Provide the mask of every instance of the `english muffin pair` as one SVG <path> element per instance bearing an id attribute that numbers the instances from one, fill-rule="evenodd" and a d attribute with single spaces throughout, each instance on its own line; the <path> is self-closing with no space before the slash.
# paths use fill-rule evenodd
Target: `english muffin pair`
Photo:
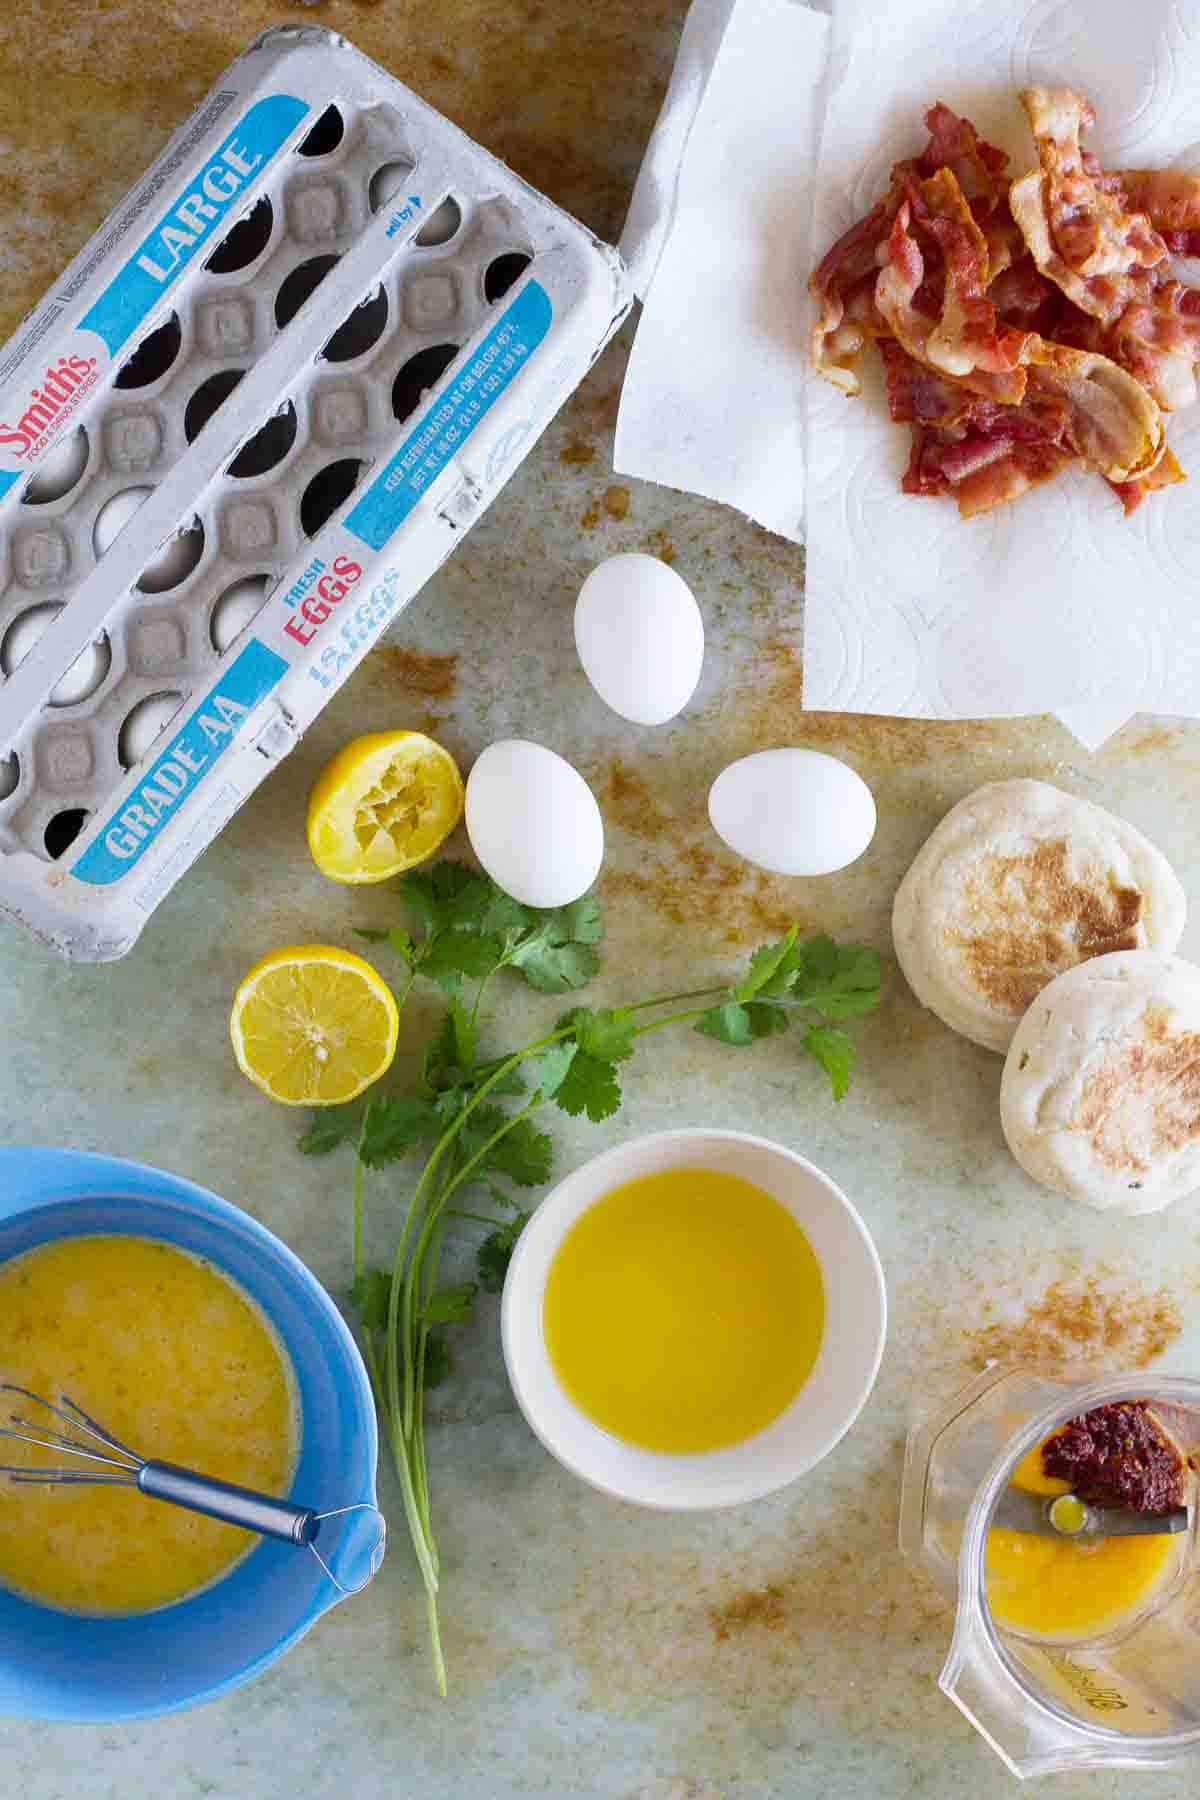
<path id="1" fill-rule="evenodd" d="M 896 895 L 892 925 L 900 966 L 919 1000 L 956 1031 L 1006 1057 L 1001 1086 L 1001 1121 L 1010 1150 L 1035 1181 L 1104 1209 L 1150 1213 L 1200 1186 L 1200 969 L 1173 955 L 1183 932 L 1187 904 L 1180 882 L 1163 854 L 1131 825 L 1091 803 L 1035 780 L 1015 780 L 986 785 L 956 805 L 922 847 Z"/>

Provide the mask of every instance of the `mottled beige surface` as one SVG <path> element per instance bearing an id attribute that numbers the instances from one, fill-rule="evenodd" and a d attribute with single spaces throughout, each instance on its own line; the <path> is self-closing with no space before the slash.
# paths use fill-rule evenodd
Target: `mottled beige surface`
<path id="1" fill-rule="evenodd" d="M 47 1730 L 0 1722 L 2 1793 L 33 1800 L 152 1794 L 244 1800 L 575 1800 L 760 1800 L 778 1796 L 1003 1800 L 1012 1780 L 935 1688 L 951 1622 L 931 1589 L 911 1576 L 894 1548 L 900 1454 L 909 1395 L 1004 1355 L 1065 1353 L 1183 1368 L 1200 1322 L 1197 1203 L 1145 1222 L 1113 1222 L 1032 1188 L 1005 1152 L 996 1104 L 1001 1064 L 919 1010 L 889 963 L 884 1010 L 858 1032 L 864 1064 L 850 1098 L 837 1110 L 787 1038 L 738 1053 L 691 1035 L 632 1065 L 625 1113 L 602 1128 L 555 1123 L 562 1167 L 634 1130 L 701 1121 L 763 1130 L 807 1152 L 849 1189 L 875 1233 L 890 1281 L 893 1329 L 876 1396 L 854 1432 L 814 1475 L 774 1500 L 707 1518 L 644 1515 L 591 1494 L 547 1460 L 512 1409 L 490 1304 L 460 1350 L 461 1373 L 439 1396 L 430 1449 L 443 1542 L 450 1702 L 430 1696 L 419 1593 L 401 1536 L 371 1593 L 331 1615 L 283 1665 L 248 1690 L 202 1712 L 131 1728 Z M 155 916 L 134 954 L 114 967 L 66 969 L 11 926 L 0 927 L 1 1139 L 55 1141 L 137 1155 L 208 1183 L 277 1228 L 338 1294 L 350 1270 L 346 1168 L 296 1157 L 289 1123 L 236 1076 L 226 1043 L 227 1004 L 238 976 L 266 947 L 390 919 L 388 893 L 335 890 L 312 871 L 302 839 L 303 796 L 322 760 L 354 730 L 427 722 L 466 760 L 498 734 L 531 734 L 573 757 L 597 787 L 609 830 L 607 996 L 687 986 L 790 918 L 887 945 L 890 903 L 901 872 L 941 812 L 979 781 L 1036 774 L 1124 813 L 1163 847 L 1200 904 L 1200 728 L 1139 720 L 1094 757 L 1049 722 L 940 726 L 800 714 L 801 553 L 712 505 L 613 479 L 609 453 L 628 330 L 477 529 L 308 735 Z M 0 23 L 0 335 L 11 328 L 239 46 L 286 11 L 245 0 L 162 6 L 122 0 L 11 0 Z M 683 0 L 331 1 L 302 15 L 336 25 L 602 233 L 614 234 L 673 54 Z M 600 555 L 635 548 L 669 556 L 697 590 L 711 638 L 702 684 L 686 718 L 656 732 L 622 725 L 590 694 L 573 653 L 570 613 L 580 578 Z M 879 836 L 856 868 L 819 880 L 768 878 L 738 866 L 707 829 L 703 801 L 711 777 L 735 755 L 789 741 L 842 754 L 874 786 Z M 1061 1800 L 1183 1800 L 1196 1778 L 1068 1777 L 1053 1786 Z M 396 1183 L 372 1182 L 370 1236 L 381 1253 L 395 1231 Z M 555 1005 L 509 994 L 498 1000 L 497 1041 Z M 422 1001 L 404 1039 L 432 1015 Z"/>

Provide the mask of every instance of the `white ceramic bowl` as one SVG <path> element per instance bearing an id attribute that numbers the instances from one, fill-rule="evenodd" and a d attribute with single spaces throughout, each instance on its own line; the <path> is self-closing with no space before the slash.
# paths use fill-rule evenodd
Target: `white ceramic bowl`
<path id="1" fill-rule="evenodd" d="M 798 1154 L 769 1140 L 734 1131 L 687 1129 L 649 1135 L 604 1152 L 569 1175 L 547 1197 L 523 1232 L 509 1267 L 502 1307 L 503 1350 L 513 1391 L 526 1420 L 550 1453 L 577 1476 L 610 1495 L 649 1507 L 684 1510 L 713 1508 L 757 1499 L 790 1483 L 824 1458 L 852 1425 L 871 1391 L 880 1364 L 886 1329 L 886 1293 L 878 1254 L 857 1211 L 829 1178 Z M 543 1329 L 544 1292 L 550 1266 L 566 1232 L 593 1203 L 624 1182 L 677 1167 L 700 1167 L 728 1172 L 755 1183 L 787 1207 L 806 1234 L 821 1266 L 826 1298 L 825 1334 L 813 1371 L 793 1402 L 767 1428 L 738 1444 L 719 1451 L 682 1455 L 659 1454 L 623 1442 L 588 1419 L 560 1384 L 550 1361 Z"/>

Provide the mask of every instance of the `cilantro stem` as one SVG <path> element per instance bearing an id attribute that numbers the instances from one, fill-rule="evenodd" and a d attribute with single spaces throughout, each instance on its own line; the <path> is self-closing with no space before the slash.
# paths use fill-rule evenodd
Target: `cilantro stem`
<path id="1" fill-rule="evenodd" d="M 504 1229 L 507 1221 L 459 1209 L 452 1209 L 445 1215 L 449 1218 L 454 1218 L 485 1225 L 492 1229 Z"/>
<path id="2" fill-rule="evenodd" d="M 353 1247 L 355 1281 L 362 1281 L 365 1265 L 363 1243 L 364 1186 L 365 1168 L 361 1155 L 365 1133 L 365 1113 L 364 1124 L 360 1134 L 356 1156 L 353 1210 Z"/>
<path id="3" fill-rule="evenodd" d="M 536 1093 L 519 1112 L 505 1119 L 503 1123 L 449 1180 L 435 1202 L 426 1209 L 424 1221 L 415 1243 L 407 1276 L 404 1283 L 403 1306 L 403 1333 L 406 1346 L 414 1342 L 414 1301 L 419 1272 L 444 1206 L 453 1193 L 468 1181 L 475 1168 L 486 1159 L 497 1143 L 530 1114 L 541 1102 L 541 1095 Z M 406 1363 L 403 1420 L 406 1437 L 411 1431 L 416 1394 L 415 1370 Z M 455 1132 L 475 1104 L 473 1100 L 458 1116 L 450 1130 Z M 391 1297 L 391 1311 L 396 1311 L 397 1296 L 394 1288 Z M 431 1169 L 438 1153 L 436 1149 L 425 1172 Z M 394 1329 L 389 1318 L 389 1332 Z M 481 1096 L 486 1090 L 486 1086 L 479 1091 Z M 440 1142 L 445 1144 L 447 1133 Z M 519 1055 L 509 1061 L 519 1060 Z"/>
<path id="4" fill-rule="evenodd" d="M 648 1034 L 666 1026 L 687 1022 L 701 1018 L 708 1009 L 704 1008 L 696 1008 L 664 1016 L 635 1028 L 632 1035 L 637 1038 Z"/>
<path id="5" fill-rule="evenodd" d="M 629 1005 L 624 1010 L 632 1013 L 648 1010 L 662 1006 L 727 992 L 727 986 L 709 986 L 701 989 L 660 996 Z"/>

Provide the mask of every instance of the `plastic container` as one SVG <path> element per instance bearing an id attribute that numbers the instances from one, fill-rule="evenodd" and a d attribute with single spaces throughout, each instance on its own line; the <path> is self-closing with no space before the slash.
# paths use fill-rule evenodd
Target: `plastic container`
<path id="1" fill-rule="evenodd" d="M 0 354 L 0 905 L 69 957 L 94 960 L 123 955 L 165 893 L 280 758 L 500 490 L 627 312 L 632 293 L 619 257 L 333 32 L 300 25 L 269 30 L 233 65 Z"/>
<path id="2" fill-rule="evenodd" d="M 0 1261 L 69 1235 L 125 1232 L 162 1238 L 212 1261 L 248 1292 L 270 1319 L 290 1356 L 299 1389 L 302 1443 L 291 1496 L 319 1510 L 374 1502 L 378 1447 L 375 1411 L 367 1373 L 348 1329 L 325 1290 L 283 1243 L 239 1209 L 183 1179 L 127 1161 L 61 1150 L 1 1149 L 0 1154 Z M 48 1720 L 110 1722 L 176 1711 L 230 1691 L 263 1673 L 343 1597 L 311 1556 L 289 1545 L 263 1539 L 249 1556 L 205 1592 L 159 1611 L 125 1618 L 82 1618 L 44 1607 L 0 1587 L 0 1714 Z M 343 1587 L 356 1588 L 374 1573 L 379 1545 L 379 1521 L 367 1512 L 322 1528 L 321 1548 Z"/>
<path id="3" fill-rule="evenodd" d="M 1022 1457 L 1067 1420 L 1111 1401 L 1138 1399 L 1154 1401 L 1180 1444 L 1190 1450 L 1200 1442 L 1200 1382 L 1191 1378 L 1141 1375 L 1094 1381 L 1046 1378 L 1028 1370 L 992 1368 L 946 1404 L 931 1407 L 915 1422 L 907 1447 L 901 1508 L 901 1549 L 929 1573 L 957 1607 L 954 1636 L 939 1684 L 1013 1772 L 1023 1778 L 1069 1769 L 1168 1767 L 1200 1753 L 1200 1590 L 1194 1510 L 1170 1577 L 1146 1603 L 1104 1634 L 1072 1641 L 1042 1639 L 999 1626 L 987 1606 L 984 1553 L 992 1512 Z"/>

